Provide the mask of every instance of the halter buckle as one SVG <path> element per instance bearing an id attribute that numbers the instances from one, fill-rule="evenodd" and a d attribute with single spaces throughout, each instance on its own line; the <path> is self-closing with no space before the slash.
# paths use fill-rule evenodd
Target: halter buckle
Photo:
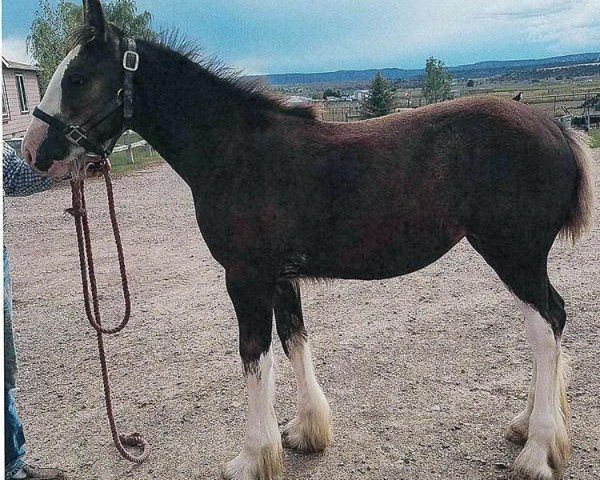
<path id="1" fill-rule="evenodd" d="M 80 144 L 81 140 L 87 138 L 85 131 L 78 126 L 70 125 L 64 134 L 68 141 L 78 146 L 82 146 Z"/>
<path id="2" fill-rule="evenodd" d="M 124 69 L 131 72 L 135 72 L 138 68 L 139 64 L 139 56 L 137 52 L 130 50 L 124 52 L 122 65 Z M 134 64 L 131 66 L 130 66 L 132 62 Z"/>

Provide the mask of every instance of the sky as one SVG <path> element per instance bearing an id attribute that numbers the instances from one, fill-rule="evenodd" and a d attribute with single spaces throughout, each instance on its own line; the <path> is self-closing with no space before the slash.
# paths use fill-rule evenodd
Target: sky
<path id="1" fill-rule="evenodd" d="M 504 60 L 538 58 L 568 54 L 600 51 L 600 0 L 408 0 L 185 0 L 137 0 L 138 10 L 149 10 L 154 15 L 153 26 L 157 29 L 176 27 L 199 42 L 208 54 L 216 54 L 223 62 L 248 74 L 311 72 L 391 67 L 406 68 L 422 68 L 426 58 L 432 55 L 443 60 L 450 66 L 488 60 Z M 14 61 L 27 61 L 25 42 L 39 0 L 2 0 L 3 14 L 2 23 L 3 55 Z"/>

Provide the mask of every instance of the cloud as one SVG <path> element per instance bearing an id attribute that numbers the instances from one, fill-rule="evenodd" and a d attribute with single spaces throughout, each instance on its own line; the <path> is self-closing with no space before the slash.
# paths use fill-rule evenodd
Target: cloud
<path id="1" fill-rule="evenodd" d="M 597 0 L 424 0 L 305 0 L 228 0 L 182 0 L 167 2 L 163 0 L 138 0 L 138 9 L 153 12 L 155 28 L 175 26 L 203 44 L 208 55 L 215 54 L 227 64 L 253 74 L 390 67 L 413 68 L 422 67 L 427 57 L 433 55 L 452 65 L 487 60 L 532 58 L 598 50 L 600 43 L 600 10 Z M 22 19 L 19 28 L 5 29 L 5 55 L 17 61 L 30 61 L 25 52 L 26 21 Z M 13 20 L 26 9 L 29 23 L 34 11 L 13 5 Z M 21 4 L 15 0 L 6 5 Z"/>
<path id="2" fill-rule="evenodd" d="M 592 8 L 599 0 L 423 0 L 308 0 L 300 2 L 296 0 L 217 0 L 165 2 L 161 0 L 138 0 L 138 8 L 153 11 L 155 26 L 177 26 L 199 40 L 208 53 L 215 53 L 227 63 L 251 73 L 303 72 L 345 69 L 396 67 L 413 68 L 422 67 L 427 57 L 433 55 L 453 65 L 484 60 L 531 58 L 597 50 L 600 43 L 600 8 Z"/>
<path id="3" fill-rule="evenodd" d="M 528 0 L 510 1 L 493 2 L 489 3 L 484 9 L 487 14 L 493 16 L 515 18 L 520 19 L 533 18 L 560 13 L 568 9 L 572 4 L 571 0 Z"/>
<path id="4" fill-rule="evenodd" d="M 600 9 L 593 6 L 598 0 L 488 0 L 431 1 L 387 0 L 370 1 L 328 0 L 300 2 L 289 0 L 232 0 L 225 2 L 218 0 L 207 0 L 188 9 L 179 2 L 168 9 L 180 20 L 188 23 L 184 28 L 194 30 L 209 51 L 217 51 L 226 61 L 255 73 L 310 71 L 395 66 L 409 68 L 421 67 L 429 54 L 443 59 L 450 65 L 484 60 L 530 58 L 595 50 L 600 43 Z M 186 12 L 189 20 L 178 16 Z M 160 24 L 161 15 L 155 17 Z"/>
<path id="5" fill-rule="evenodd" d="M 26 42 L 25 38 L 19 37 L 8 37 L 3 39 L 2 44 L 2 55 L 9 60 L 24 63 L 34 63 L 33 59 L 27 54 L 26 49 Z"/>
<path id="6" fill-rule="evenodd" d="M 528 40 L 545 45 L 548 52 L 561 53 L 567 51 L 586 50 L 590 51 L 597 50 L 600 43 L 600 10 L 597 0 L 580 0 L 576 2 L 569 0 L 545 0 L 524 0 L 514 1 L 508 1 L 494 2 L 486 8 L 487 15 L 494 17 L 503 17 L 510 20 L 514 25 L 519 25 L 523 30 Z"/>

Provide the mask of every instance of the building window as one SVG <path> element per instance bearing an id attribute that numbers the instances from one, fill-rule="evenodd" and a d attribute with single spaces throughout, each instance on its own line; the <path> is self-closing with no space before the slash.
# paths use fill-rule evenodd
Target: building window
<path id="1" fill-rule="evenodd" d="M 24 78 L 22 74 L 15 74 L 16 81 L 18 94 L 20 105 L 20 109 L 23 114 L 29 111 L 26 93 L 24 81 Z"/>
<path id="2" fill-rule="evenodd" d="M 10 113 L 7 94 L 6 91 L 6 87 L 3 79 L 2 86 L 2 114 L 3 122 L 7 122 L 10 118 Z"/>

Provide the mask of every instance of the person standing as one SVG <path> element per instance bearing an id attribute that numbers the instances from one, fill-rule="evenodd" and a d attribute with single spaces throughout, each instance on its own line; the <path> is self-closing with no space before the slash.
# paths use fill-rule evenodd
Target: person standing
<path id="1" fill-rule="evenodd" d="M 23 427 L 16 408 L 15 399 L 15 394 L 17 370 L 17 363 L 12 326 L 12 296 L 9 257 L 5 244 L 3 250 L 4 310 L 4 392 L 5 410 L 4 414 L 5 426 L 5 480 L 60 480 L 65 479 L 64 472 L 58 469 L 34 467 L 25 461 L 26 451 Z M 3 190 L 5 195 L 12 196 L 26 196 L 49 189 L 55 182 L 50 178 L 38 174 L 24 161 L 20 158 L 9 144 L 3 141 Z"/>

